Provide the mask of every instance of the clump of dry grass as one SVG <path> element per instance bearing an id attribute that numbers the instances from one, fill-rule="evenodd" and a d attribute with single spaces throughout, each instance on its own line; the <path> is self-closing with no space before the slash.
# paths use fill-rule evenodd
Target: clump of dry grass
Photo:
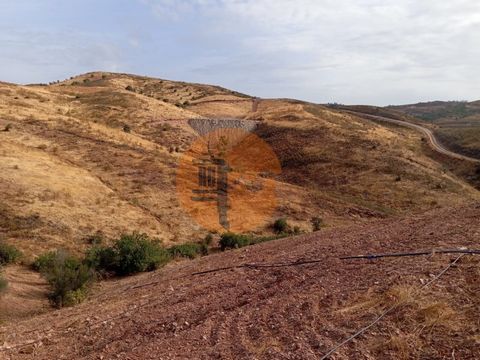
<path id="1" fill-rule="evenodd" d="M 452 333 L 465 332 L 464 328 L 470 326 L 468 318 L 462 310 L 455 309 L 454 300 L 447 298 L 448 294 L 443 294 L 430 290 L 423 290 L 419 287 L 406 284 L 400 284 L 392 287 L 385 291 L 379 293 L 371 289 L 354 299 L 351 303 L 337 311 L 345 317 L 353 319 L 373 313 L 377 315 L 388 309 L 394 309 L 382 321 L 380 326 L 382 331 L 373 338 L 367 341 L 367 350 L 379 358 L 406 359 L 417 358 L 421 352 L 426 353 L 434 351 L 433 345 L 435 337 Z"/>

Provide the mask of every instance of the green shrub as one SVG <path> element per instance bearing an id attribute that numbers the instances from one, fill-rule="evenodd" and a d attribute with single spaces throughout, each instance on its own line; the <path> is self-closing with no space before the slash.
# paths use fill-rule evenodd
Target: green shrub
<path id="1" fill-rule="evenodd" d="M 89 284 L 94 280 L 94 273 L 91 268 L 77 258 L 68 254 L 67 252 L 60 250 L 43 256 L 43 262 L 39 267 L 43 276 L 44 276 L 52 288 L 49 298 L 57 307 L 72 306 L 77 304 L 85 299 Z"/>
<path id="2" fill-rule="evenodd" d="M 205 250 L 202 244 L 194 243 L 185 243 L 183 244 L 175 245 L 168 248 L 168 251 L 172 257 L 186 257 L 192 259 L 200 255 L 205 253 Z M 208 252 L 208 247 L 207 249 L 207 254 Z"/>
<path id="3" fill-rule="evenodd" d="M 238 248 L 250 245 L 252 241 L 250 240 L 252 240 L 249 236 L 245 235 L 228 232 L 221 235 L 220 241 L 219 243 L 222 251 L 226 250 L 227 249 L 231 249 Z"/>
<path id="4" fill-rule="evenodd" d="M 286 219 L 285 218 L 281 218 L 279 219 L 278 219 L 274 222 L 273 227 L 274 231 L 279 234 L 288 232 L 289 228 L 289 226 Z"/>
<path id="5" fill-rule="evenodd" d="M 280 234 L 272 236 L 265 236 L 255 237 L 250 239 L 250 244 L 248 245 L 252 245 L 270 241 L 280 239 L 285 237 L 289 235 L 285 233 L 281 233 L 283 234 Z"/>
<path id="6" fill-rule="evenodd" d="M 55 251 L 51 251 L 38 256 L 32 264 L 32 268 L 36 271 L 43 273 L 44 272 L 50 268 L 52 268 L 56 257 L 57 256 L 57 252 Z"/>
<path id="7" fill-rule="evenodd" d="M 323 220 L 319 217 L 313 217 L 311 218 L 312 230 L 315 232 L 320 230 L 323 224 Z"/>
<path id="8" fill-rule="evenodd" d="M 167 263 L 169 260 L 169 253 L 163 248 L 159 242 L 150 240 L 145 234 L 135 234 L 122 236 L 121 239 L 116 242 L 114 249 L 118 257 L 117 268 L 117 275 L 127 275 L 140 272 L 148 271 L 152 271 Z"/>
<path id="9" fill-rule="evenodd" d="M 205 244 L 208 246 L 210 246 L 212 244 L 213 240 L 213 235 L 210 233 L 206 235 L 203 242 Z"/>
<path id="10" fill-rule="evenodd" d="M 118 265 L 118 257 L 113 247 L 103 247 L 98 245 L 93 247 L 87 251 L 84 260 L 85 264 L 91 268 L 103 273 L 116 273 Z"/>
<path id="11" fill-rule="evenodd" d="M 13 246 L 0 242 L 0 265 L 4 265 L 12 263 L 15 263 L 22 255 L 22 253 Z"/>
<path id="12" fill-rule="evenodd" d="M 6 290 L 8 286 L 8 281 L 6 280 L 2 277 L 0 277 L 0 294 L 4 293 Z"/>
<path id="13" fill-rule="evenodd" d="M 117 275 L 124 276 L 141 272 L 154 270 L 167 263 L 170 259 L 170 254 L 158 241 L 149 239 L 147 235 L 143 234 L 134 233 L 129 235 L 124 235 L 111 247 L 95 247 L 89 250 L 86 255 L 85 263 L 95 269 L 101 271 L 111 272 Z"/>

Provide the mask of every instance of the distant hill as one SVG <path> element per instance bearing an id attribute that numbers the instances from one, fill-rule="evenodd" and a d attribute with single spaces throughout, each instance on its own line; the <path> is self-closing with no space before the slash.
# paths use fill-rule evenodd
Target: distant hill
<path id="1" fill-rule="evenodd" d="M 453 150 L 469 156 L 480 158 L 480 101 L 469 102 L 461 101 L 436 101 L 398 106 L 389 106 L 386 109 L 402 113 L 416 118 L 428 123 L 435 125 L 435 133 L 441 142 Z"/>
<path id="2" fill-rule="evenodd" d="M 433 101 L 414 104 L 395 106 L 389 106 L 386 108 L 407 114 L 429 122 L 438 123 L 450 123 L 454 122 L 458 124 L 472 122 L 480 124 L 480 101 L 469 102 L 463 101 Z"/>

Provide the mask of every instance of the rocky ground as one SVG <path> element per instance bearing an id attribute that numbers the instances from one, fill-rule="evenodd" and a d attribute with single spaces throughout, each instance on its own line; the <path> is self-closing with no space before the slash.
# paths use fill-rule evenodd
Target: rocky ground
<path id="1" fill-rule="evenodd" d="M 477 359 L 480 355 L 480 264 L 478 256 L 465 256 L 428 287 L 419 289 L 450 264 L 458 255 L 388 258 L 373 260 L 339 260 L 342 255 L 469 247 L 479 249 L 480 231 L 480 203 L 453 209 L 436 210 L 424 215 L 383 220 L 284 239 L 170 265 L 156 272 L 99 284 L 87 302 L 77 307 L 58 311 L 4 326 L 0 330 L 0 358 L 7 359 L 319 359 L 333 347 L 370 322 L 391 305 L 399 305 L 376 325 L 332 354 L 331 359 Z M 268 264 L 268 267 L 234 267 L 243 264 Z M 313 259 L 319 262 L 299 265 L 289 263 Z M 196 273 L 213 269 L 219 270 L 200 274 Z"/>

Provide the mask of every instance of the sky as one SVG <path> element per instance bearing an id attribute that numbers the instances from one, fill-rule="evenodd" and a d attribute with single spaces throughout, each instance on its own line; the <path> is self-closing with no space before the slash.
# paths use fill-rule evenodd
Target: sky
<path id="1" fill-rule="evenodd" d="M 179 0 L 0 0 L 0 80 L 17 83 L 31 83 L 48 82 L 91 71 L 106 71 L 130 73 L 174 80 L 214 84 L 264 98 L 294 98 L 320 103 L 368 104 L 377 105 L 401 104 L 435 100 L 480 100 L 480 1 L 476 0 Z"/>

